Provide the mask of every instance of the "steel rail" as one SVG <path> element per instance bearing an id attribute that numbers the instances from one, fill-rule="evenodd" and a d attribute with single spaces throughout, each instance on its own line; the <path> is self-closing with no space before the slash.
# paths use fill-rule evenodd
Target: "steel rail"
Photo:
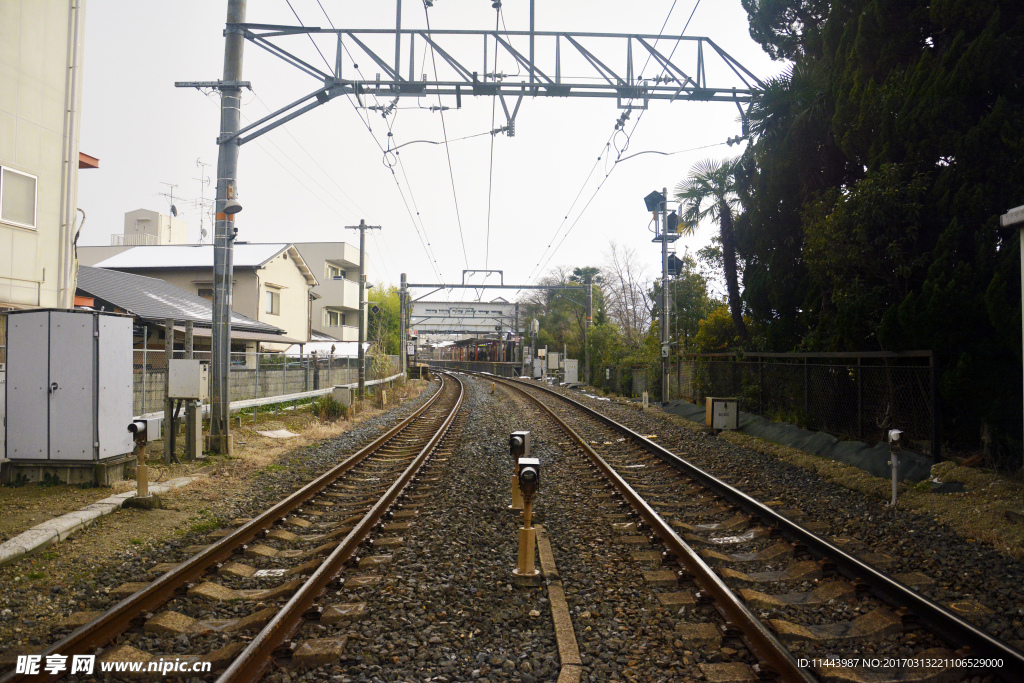
<path id="1" fill-rule="evenodd" d="M 340 464 L 329 470 L 223 538 L 172 569 L 132 595 L 120 601 L 95 619 L 39 653 L 44 657 L 57 654 L 67 656 L 86 654 L 105 646 L 127 630 L 141 614 L 153 611 L 174 598 L 180 589 L 203 576 L 208 568 L 228 559 L 242 546 L 295 510 L 369 456 L 412 423 L 439 400 L 445 387 L 442 380 L 442 387 L 422 406 L 405 419 Z M 0 679 L 0 683 L 12 683 L 25 680 L 42 681 L 55 681 L 63 677 L 64 673 L 31 675 L 10 671 Z"/>
<path id="2" fill-rule="evenodd" d="M 316 600 L 344 569 L 345 564 L 355 553 L 359 546 L 411 481 L 445 434 L 461 408 L 464 395 L 464 386 L 458 378 L 451 376 L 459 393 L 454 406 L 440 427 L 401 475 L 389 488 L 283 607 L 217 679 L 217 683 L 257 683 L 271 664 L 274 653 L 298 631 Z"/>
<path id="3" fill-rule="evenodd" d="M 530 384 L 534 388 L 557 397 L 633 439 L 674 467 L 746 512 L 758 518 L 769 527 L 775 527 L 783 537 L 806 548 L 813 554 L 833 565 L 837 571 L 852 580 L 859 580 L 870 588 L 871 592 L 883 601 L 897 608 L 906 608 L 915 620 L 956 646 L 970 648 L 970 658 L 1002 659 L 1003 668 L 989 671 L 1009 683 L 1024 681 L 1024 654 L 961 618 L 947 609 L 792 521 L 743 492 L 609 417 L 573 399 L 546 387 Z M 526 385 L 527 380 L 506 381 L 507 385 Z"/>
<path id="4" fill-rule="evenodd" d="M 693 581 L 714 600 L 714 605 L 730 627 L 738 629 L 745 644 L 759 662 L 758 677 L 775 676 L 788 683 L 813 683 L 818 680 L 806 669 L 801 667 L 789 651 L 705 562 L 646 501 L 587 442 L 546 404 L 511 381 L 502 381 L 506 385 L 515 388 L 546 412 L 576 443 L 644 520 L 693 577 Z"/>

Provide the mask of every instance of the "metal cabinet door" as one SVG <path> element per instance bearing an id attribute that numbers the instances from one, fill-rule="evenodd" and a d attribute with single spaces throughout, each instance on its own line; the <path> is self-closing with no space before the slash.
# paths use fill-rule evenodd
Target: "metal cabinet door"
<path id="1" fill-rule="evenodd" d="M 98 417 L 99 460 L 132 452 L 134 447 L 132 436 L 127 429 L 133 418 L 133 380 L 132 319 L 110 316 L 100 316 L 98 322 L 99 326 L 98 367 Z"/>
<path id="2" fill-rule="evenodd" d="M 50 382 L 49 386 L 50 442 L 50 459 L 95 460 L 95 428 L 94 402 L 96 354 L 94 336 L 94 316 L 89 314 L 50 311 Z"/>
<path id="3" fill-rule="evenodd" d="M 48 458 L 48 358 L 49 312 L 30 313 L 19 313 L 8 317 L 7 358 L 7 413 L 6 417 L 7 447 L 7 457 L 15 460 Z"/>

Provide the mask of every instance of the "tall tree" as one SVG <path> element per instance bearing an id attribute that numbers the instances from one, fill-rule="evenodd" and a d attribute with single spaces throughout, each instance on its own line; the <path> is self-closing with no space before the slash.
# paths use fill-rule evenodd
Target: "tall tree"
<path id="1" fill-rule="evenodd" d="M 636 350 L 641 348 L 645 336 L 651 325 L 651 306 L 647 294 L 650 284 L 650 279 L 635 250 L 627 246 L 620 245 L 612 241 L 605 253 L 603 280 L 606 290 L 606 299 L 609 318 L 615 323 L 622 335 L 624 345 L 630 349 Z"/>
<path id="2" fill-rule="evenodd" d="M 744 298 L 761 330 L 767 330 L 777 351 L 797 346 L 810 350 L 934 349 L 940 366 L 945 436 L 954 446 L 975 446 L 985 422 L 1008 462 L 1019 463 L 1021 440 L 1019 260 L 1016 232 L 998 232 L 998 215 L 1024 200 L 1024 3 L 1014 0 L 745 0 L 753 35 L 774 58 L 794 60 L 793 68 L 771 83 L 749 110 L 752 137 L 738 181 L 745 212 L 736 222 L 737 246 L 744 259 Z"/>
<path id="3" fill-rule="evenodd" d="M 708 159 L 695 164 L 686 178 L 677 185 L 675 198 L 683 203 L 683 214 L 680 232 L 693 235 L 701 221 L 709 219 L 718 224 L 722 249 L 724 277 L 726 282 L 730 309 L 737 334 L 742 341 L 748 339 L 748 332 L 743 319 L 743 305 L 740 294 L 737 264 L 737 249 L 733 223 L 733 208 L 739 205 L 739 198 L 736 189 L 737 160 L 714 160 Z"/>

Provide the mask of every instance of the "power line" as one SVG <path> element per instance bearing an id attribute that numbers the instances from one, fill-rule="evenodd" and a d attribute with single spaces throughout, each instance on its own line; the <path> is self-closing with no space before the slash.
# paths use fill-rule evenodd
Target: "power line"
<path id="1" fill-rule="evenodd" d="M 305 33 L 319 54 L 327 67 L 329 73 L 333 73 L 333 68 L 326 59 L 310 33 Z M 299 22 L 301 26 L 305 27 L 298 14 L 292 5 L 290 0 L 285 0 L 288 6 Z M 320 9 L 323 9 L 322 4 Z"/>
<path id="2" fill-rule="evenodd" d="M 562 244 L 582 217 L 585 212 L 606 182 L 611 173 L 618 167 L 618 162 L 622 160 L 622 156 L 628 148 L 632 137 L 635 132 L 647 109 L 643 109 L 637 119 L 629 133 L 626 136 L 626 142 L 622 149 L 617 149 L 617 156 L 615 161 L 598 186 L 593 194 L 576 219 L 563 236 L 535 276 L 531 270 L 531 278 L 527 281 L 532 283 L 532 279 L 539 275 L 555 255 Z M 702 0 L 696 0 L 694 7 L 681 32 L 680 37 L 684 35 L 701 1 Z M 674 0 L 661 30 L 663 31 L 669 20 L 673 12 L 678 0 Z M 593 173 L 596 168 L 596 163 L 579 191 L 582 192 Z M 556 230 L 552 238 L 552 244 L 557 237 L 558 231 L 568 218 L 568 214 Z M 624 122 L 624 119 L 620 119 L 620 124 L 617 124 L 616 130 L 609 139 L 609 144 Z M 670 61 L 676 50 L 680 42 L 676 40 L 676 44 L 669 56 L 668 61 Z M 644 66 L 645 69 L 650 60 L 650 54 Z M 663 67 L 662 75 L 667 72 L 667 67 Z M 546 248 L 540 259 L 543 260 L 547 250 Z M 579 195 L 573 204 L 574 207 Z M 598 161 L 602 160 L 599 156 Z M 550 248 L 551 244 L 547 246 Z"/>
<path id="3" fill-rule="evenodd" d="M 286 127 L 282 127 L 281 130 L 286 133 L 330 181 L 355 208 L 358 213 L 365 215 L 367 214 L 352 197 L 335 181 L 333 177 L 316 159 Z M 272 111 L 260 97 L 253 91 L 255 97 L 268 112 Z"/>
<path id="4" fill-rule="evenodd" d="M 453 194 L 454 203 L 462 246 L 466 268 L 469 269 L 468 258 L 459 208 L 452 164 L 446 129 L 444 113 L 443 109 L 439 108 L 440 118 L 441 116 L 442 129 L 445 140 L 445 147 Z M 439 78 L 436 66 L 436 59 L 435 50 L 431 49 L 430 53 L 431 55 L 435 79 Z M 424 2 L 424 10 L 428 32 L 431 30 L 429 18 L 428 6 Z M 441 104 L 441 96 L 438 94 L 439 107 Z"/>
<path id="5" fill-rule="evenodd" d="M 411 222 L 424 250 L 424 255 L 427 259 L 438 280 L 443 283 L 444 279 L 439 269 L 439 264 L 431 247 L 425 226 L 420 218 L 420 224 L 418 226 L 406 199 L 405 194 L 392 167 L 388 166 L 389 170 L 405 206 Z M 373 133 L 368 121 L 359 113 L 359 109 L 352 100 L 351 96 L 347 94 L 346 98 L 361 121 L 382 153 L 386 157 L 388 152 Z M 342 48 L 349 58 L 353 65 L 363 78 L 362 73 L 348 49 L 343 42 L 341 44 Z M 335 27 L 320 0 L 316 0 L 319 6 L 330 26 L 334 29 Z M 412 188 L 407 176 L 404 171 L 404 164 L 402 168 L 410 195 L 415 205 L 415 199 L 412 192 Z M 385 116 L 385 122 L 389 129 L 389 136 L 394 139 L 390 124 Z M 292 10 L 300 24 L 303 25 L 293 7 Z M 401 161 L 396 151 L 394 154 L 400 165 Z M 380 103 L 374 94 L 374 101 Z"/>

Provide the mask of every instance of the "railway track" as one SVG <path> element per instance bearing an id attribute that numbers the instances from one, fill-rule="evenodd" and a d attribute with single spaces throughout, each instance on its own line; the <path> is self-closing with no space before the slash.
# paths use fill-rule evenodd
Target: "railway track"
<path id="1" fill-rule="evenodd" d="M 348 458 L 252 519 L 237 520 L 237 527 L 218 531 L 212 544 L 192 548 L 196 553 L 181 563 L 153 568 L 160 575 L 150 583 L 127 583 L 114 592 L 126 597 L 102 614 L 80 613 L 70 621 L 84 624 L 40 653 L 44 667 L 48 656 L 91 655 L 102 649 L 98 661 L 139 662 L 144 672 L 151 662 L 173 662 L 176 667 L 163 675 L 220 672 L 218 682 L 258 681 L 277 658 L 295 658 L 313 665 L 337 644 L 312 638 L 296 644 L 291 641 L 307 621 L 349 617 L 360 605 L 325 605 L 327 590 L 346 583 L 345 571 L 376 529 L 380 534 L 372 540 L 375 553 L 400 543 L 404 517 L 415 515 L 416 501 L 401 502 L 409 485 L 420 474 L 431 455 L 440 448 L 460 409 L 465 393 L 462 381 L 451 375 L 441 374 L 442 387 L 421 408 Z M 143 649 L 150 636 L 183 635 L 189 651 L 154 652 Z M 0 681 L 55 680 L 71 670 L 48 674 L 41 670 L 37 673 L 10 671 Z M 240 601 L 255 604 L 255 611 L 240 615 L 235 605 Z M 375 561 L 372 556 L 356 563 L 360 567 Z"/>
<path id="2" fill-rule="evenodd" d="M 677 585 L 695 589 L 694 600 L 712 603 L 721 616 L 720 633 L 740 637 L 756 660 L 753 671 L 758 678 L 876 683 L 904 681 L 927 682 L 966 680 L 979 676 L 1008 681 L 1024 681 L 1024 655 L 873 566 L 886 560 L 883 556 L 859 557 L 824 539 L 820 523 L 802 520 L 799 510 L 778 511 L 691 464 L 686 459 L 592 409 L 550 389 L 530 382 L 502 380 L 484 375 L 530 401 L 548 416 L 587 459 L 586 468 L 606 479 L 639 520 L 620 527 L 621 533 L 656 536 L 665 547 L 668 560 L 678 562 Z M 900 638 L 900 647 L 875 648 Z M 785 618 L 766 619 L 773 612 Z"/>

